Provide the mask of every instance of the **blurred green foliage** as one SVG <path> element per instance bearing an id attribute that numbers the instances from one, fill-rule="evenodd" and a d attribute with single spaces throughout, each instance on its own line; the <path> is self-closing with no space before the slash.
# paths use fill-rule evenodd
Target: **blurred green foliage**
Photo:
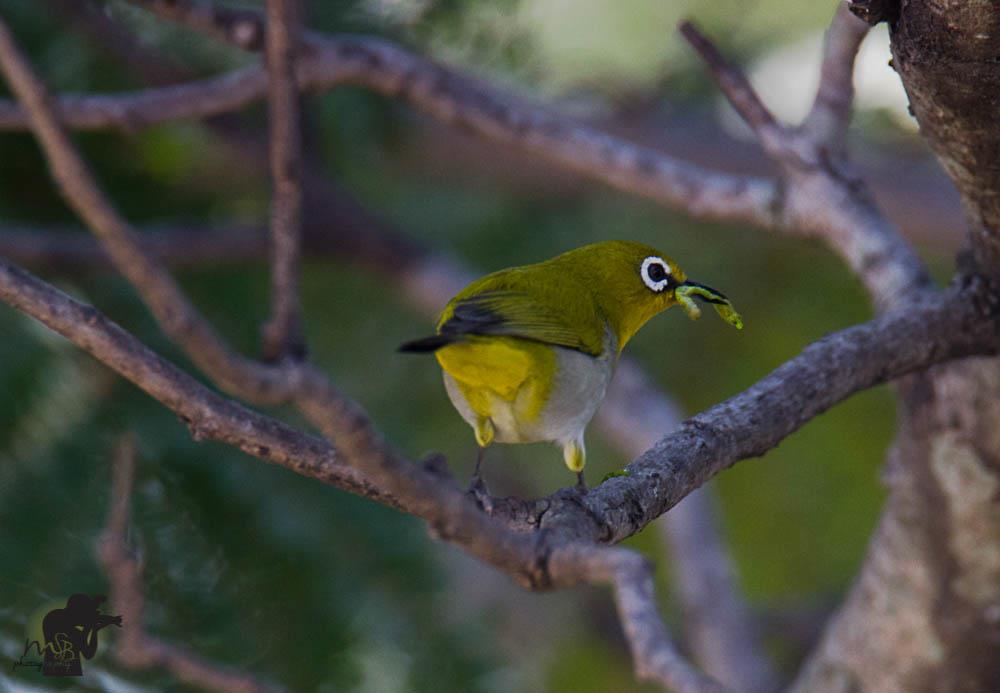
<path id="1" fill-rule="evenodd" d="M 79 591 L 103 593 L 107 588 L 91 551 L 107 512 L 110 451 L 118 434 L 135 430 L 141 443 L 132 537 L 145 567 L 148 629 L 210 658 L 257 672 L 295 690 L 420 691 L 639 691 L 604 593 L 526 595 L 451 548 L 435 545 L 419 522 L 212 444 L 197 444 L 168 412 L 64 342 L 5 308 L 0 317 L 0 644 L 4 657 L 17 658 L 30 617 L 40 606 Z M 307 99 L 312 147 L 329 172 L 405 231 L 483 271 L 534 261 L 591 241 L 623 237 L 662 246 L 690 273 L 732 295 L 747 322 L 742 334 L 711 318 L 691 324 L 678 312 L 655 319 L 634 341 L 629 350 L 690 413 L 738 392 L 823 334 L 866 318 L 870 312 L 861 289 L 829 253 L 814 243 L 694 223 L 644 202 L 593 185 L 553 199 L 430 171 L 418 176 L 397 155 L 425 131 L 404 108 L 355 89 Z M 702 84 L 671 30 L 680 15 L 696 17 L 743 55 L 824 25 L 834 5 L 776 2 L 611 3 L 510 0 L 498 3 L 372 0 L 309 4 L 310 25 L 324 30 L 381 32 L 487 75 L 545 90 L 644 88 L 657 84 Z M 745 461 L 719 478 L 727 531 L 749 596 L 760 609 L 801 604 L 843 591 L 857 567 L 884 494 L 876 479 L 893 423 L 891 396 L 884 388 L 855 397 L 795 434 L 761 461 Z M 384 281 L 346 266 L 307 260 L 302 297 L 312 354 L 342 388 L 360 401 L 397 446 L 416 457 L 434 449 L 445 453 L 459 474 L 468 473 L 474 446 L 471 432 L 450 407 L 433 360 L 397 355 L 395 345 L 430 329 Z M 120 209 L 137 224 L 267 218 L 267 171 L 238 168 L 210 129 L 183 122 L 126 136 L 102 132 L 76 138 Z M 41 3 L 12 2 L 8 20 L 50 84 L 68 91 L 135 89 L 143 80 Z M 256 265 L 199 268 L 178 275 L 196 303 L 244 353 L 255 353 L 267 296 L 266 269 Z M 74 224 L 57 195 L 30 135 L 0 134 L 0 223 Z M 136 32 L 146 50 L 197 74 L 207 74 L 251 60 L 115 1 L 105 6 L 110 17 Z M 125 282 L 107 273 L 53 277 L 63 289 L 92 302 L 162 353 L 191 368 L 165 339 Z M 543 494 L 572 481 L 550 446 L 504 446 L 491 452 L 486 475 L 497 493 Z M 106 656 L 85 667 L 87 689 L 121 689 L 128 682 L 159 690 L 176 686 L 160 673 L 124 671 Z M 625 462 L 592 434 L 589 476 L 594 481 Z M 0 684 L 67 687 L 3 665 Z M 631 540 L 655 558 L 665 558 L 654 531 Z M 240 116 L 241 125 L 262 129 L 264 112 L 258 105 Z"/>

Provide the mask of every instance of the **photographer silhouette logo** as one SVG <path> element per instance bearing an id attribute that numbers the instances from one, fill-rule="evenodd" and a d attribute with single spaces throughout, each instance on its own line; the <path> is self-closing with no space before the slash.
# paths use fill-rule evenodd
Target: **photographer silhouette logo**
<path id="1" fill-rule="evenodd" d="M 41 625 L 44 645 L 36 639 L 26 638 L 24 651 L 13 667 L 34 667 L 45 676 L 60 677 L 83 676 L 82 659 L 93 659 L 97 652 L 99 631 L 111 625 L 122 627 L 121 617 L 102 614 L 99 607 L 107 598 L 99 595 L 74 594 L 68 598 L 64 607 L 53 609 L 43 617 Z"/>

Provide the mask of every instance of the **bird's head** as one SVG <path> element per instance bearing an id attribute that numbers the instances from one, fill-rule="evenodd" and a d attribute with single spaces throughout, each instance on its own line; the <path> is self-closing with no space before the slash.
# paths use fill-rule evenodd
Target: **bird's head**
<path id="1" fill-rule="evenodd" d="M 710 303 L 724 320 L 739 329 L 743 327 L 742 319 L 726 296 L 710 287 L 688 279 L 682 269 L 669 256 L 647 245 L 625 241 L 606 241 L 585 246 L 556 257 L 553 262 L 569 263 L 565 269 L 582 277 L 617 336 L 619 349 L 653 316 L 675 305 L 680 305 L 691 320 L 699 319 L 701 312 L 694 298 Z"/>

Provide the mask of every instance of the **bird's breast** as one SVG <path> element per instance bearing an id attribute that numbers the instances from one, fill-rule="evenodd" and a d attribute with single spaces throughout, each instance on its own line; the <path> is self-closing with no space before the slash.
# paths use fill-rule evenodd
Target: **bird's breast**
<path id="1" fill-rule="evenodd" d="M 447 346 L 437 352 L 449 397 L 463 418 L 475 428 L 477 419 L 489 417 L 495 429 L 497 441 L 508 443 L 573 440 L 581 434 L 602 400 L 613 370 L 614 348 L 605 350 L 606 355 L 596 357 L 574 350 L 511 337 L 485 337 Z"/>

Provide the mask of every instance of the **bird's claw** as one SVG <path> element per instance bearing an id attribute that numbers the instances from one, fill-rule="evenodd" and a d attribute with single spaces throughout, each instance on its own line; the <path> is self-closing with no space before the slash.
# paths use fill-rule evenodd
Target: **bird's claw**
<path id="1" fill-rule="evenodd" d="M 490 514 L 493 509 L 492 498 L 482 477 L 476 474 L 471 480 L 467 492 L 485 513 Z"/>

